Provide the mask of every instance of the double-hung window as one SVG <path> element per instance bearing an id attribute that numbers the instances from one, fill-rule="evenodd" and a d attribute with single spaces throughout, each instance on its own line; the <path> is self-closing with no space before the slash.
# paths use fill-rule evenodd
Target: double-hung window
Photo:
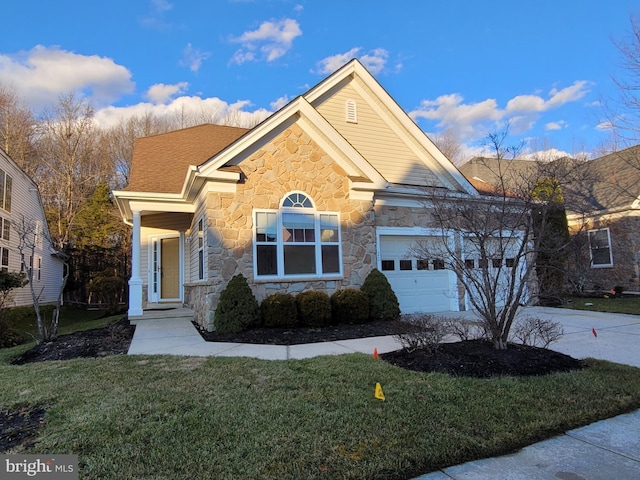
<path id="1" fill-rule="evenodd" d="M 333 212 L 317 212 L 312 201 L 305 193 L 294 192 L 284 197 L 279 210 L 254 210 L 254 270 L 256 278 L 333 277 L 342 275 L 339 215 Z"/>
<path id="2" fill-rule="evenodd" d="M 613 267 L 613 260 L 611 250 L 611 241 L 609 228 L 601 228 L 603 229 L 591 230 L 588 232 L 591 260 L 591 266 L 595 268 L 602 267 Z"/>

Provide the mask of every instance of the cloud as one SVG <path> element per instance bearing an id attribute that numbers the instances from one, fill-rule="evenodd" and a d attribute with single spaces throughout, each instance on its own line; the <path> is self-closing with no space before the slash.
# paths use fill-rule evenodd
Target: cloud
<path id="1" fill-rule="evenodd" d="M 550 131 L 560 130 L 568 126 L 567 122 L 560 120 L 561 121 L 554 122 L 550 122 L 546 124 L 545 125 L 545 130 Z"/>
<path id="2" fill-rule="evenodd" d="M 355 47 L 346 52 L 331 56 L 317 62 L 316 66 L 315 73 L 322 75 L 327 75 L 332 73 L 347 63 L 354 58 L 358 58 L 365 67 L 373 74 L 379 74 L 385 68 L 389 55 L 388 51 L 382 48 L 378 48 L 361 55 L 362 47 Z"/>
<path id="3" fill-rule="evenodd" d="M 56 46 L 48 47 L 38 45 L 30 50 L 13 54 L 0 54 L 0 83 L 13 86 L 29 106 L 37 110 L 50 105 L 52 101 L 60 95 L 71 91 L 80 93 L 97 106 L 107 104 L 133 91 L 135 86 L 131 78 L 131 72 L 123 66 L 116 64 L 112 59 L 95 55 L 87 56 L 63 50 Z"/>
<path id="4" fill-rule="evenodd" d="M 164 14 L 173 8 L 173 4 L 165 0 L 150 0 L 150 12 L 140 20 L 143 26 L 159 30 L 167 30 L 171 25 L 165 21 Z"/>
<path id="5" fill-rule="evenodd" d="M 284 19 L 276 22 L 268 21 L 262 23 L 257 30 L 250 31 L 243 33 L 240 37 L 230 39 L 234 43 L 240 43 L 241 47 L 232 58 L 232 63 L 242 64 L 248 61 L 266 60 L 267 62 L 271 62 L 285 55 L 292 47 L 294 39 L 302 34 L 299 24 L 295 19 Z"/>
<path id="6" fill-rule="evenodd" d="M 150 87 L 144 96 L 155 104 L 161 104 L 165 103 L 175 95 L 184 93 L 188 87 L 188 82 L 182 82 L 172 85 L 160 84 L 156 84 Z"/>
<path id="7" fill-rule="evenodd" d="M 488 132 L 498 130 L 509 122 L 511 134 L 522 134 L 533 128 L 544 112 L 559 108 L 566 104 L 580 100 L 589 92 L 590 81 L 576 81 L 570 86 L 559 90 L 555 88 L 550 90 L 546 99 L 539 95 L 526 94 L 516 96 L 508 100 L 504 108 L 500 108 L 496 99 L 491 98 L 473 103 L 465 103 L 463 97 L 458 93 L 440 96 L 433 100 L 423 100 L 418 108 L 408 113 L 414 120 L 425 119 L 436 123 L 436 126 L 444 130 L 451 129 L 464 141 L 472 140 L 484 137 Z M 547 130 L 562 128 L 567 124 L 561 122 L 547 124 Z"/>
<path id="8" fill-rule="evenodd" d="M 210 53 L 201 51 L 193 48 L 190 42 L 183 51 L 183 56 L 180 62 L 179 62 L 181 66 L 187 67 L 193 72 L 197 72 L 200 68 L 202 66 L 202 62 L 210 57 Z"/>
<path id="9" fill-rule="evenodd" d="M 284 96 L 279 98 L 273 102 L 270 103 L 270 106 L 274 112 L 275 111 L 278 110 L 290 102 L 288 101 L 290 101 L 287 95 Z"/>
<path id="10" fill-rule="evenodd" d="M 152 115 L 170 121 L 180 120 L 192 124 L 209 123 L 226 124 L 248 128 L 253 126 L 268 117 L 272 112 L 262 108 L 252 111 L 247 108 L 252 105 L 249 101 L 243 100 L 230 104 L 216 97 L 212 98 L 203 98 L 195 96 L 182 96 L 172 100 L 168 103 L 157 103 L 141 102 L 134 105 L 123 107 L 110 106 L 95 112 L 94 119 L 97 125 L 103 128 L 112 127 L 133 117 Z"/>

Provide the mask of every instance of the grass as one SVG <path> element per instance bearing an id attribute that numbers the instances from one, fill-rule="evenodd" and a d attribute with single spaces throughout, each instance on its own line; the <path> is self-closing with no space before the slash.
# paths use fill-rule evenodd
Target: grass
<path id="1" fill-rule="evenodd" d="M 0 365 L 0 411 L 23 405 L 45 405 L 48 409 L 45 424 L 31 453 L 78 453 L 82 479 L 152 478 L 157 479 L 405 479 L 451 465 L 508 452 L 564 431 L 640 407 L 640 369 L 599 361 L 582 371 L 527 378 L 506 377 L 484 380 L 406 371 L 365 355 L 358 354 L 302 360 L 265 361 L 242 358 L 152 357 L 126 356 L 39 363 L 21 366 Z M 373 398 L 376 381 L 381 384 L 387 401 Z"/>
<path id="2" fill-rule="evenodd" d="M 633 314 L 640 315 L 640 296 L 632 296 L 634 297 L 613 298 L 597 297 L 593 298 L 575 297 L 570 298 L 570 303 L 564 305 L 564 308 L 614 313 Z"/>

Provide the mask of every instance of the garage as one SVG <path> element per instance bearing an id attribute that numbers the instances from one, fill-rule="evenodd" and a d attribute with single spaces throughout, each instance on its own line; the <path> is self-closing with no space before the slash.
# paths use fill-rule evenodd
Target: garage
<path id="1" fill-rule="evenodd" d="M 380 263 L 379 267 L 389 281 L 398 299 L 402 313 L 457 311 L 459 307 L 455 274 L 449 270 L 444 270 L 444 260 L 436 258 L 422 259 L 417 257 L 415 253 L 411 252 L 411 247 L 419 241 L 426 241 L 435 243 L 442 242 L 440 237 L 411 236 L 407 235 L 380 235 L 379 240 Z"/>

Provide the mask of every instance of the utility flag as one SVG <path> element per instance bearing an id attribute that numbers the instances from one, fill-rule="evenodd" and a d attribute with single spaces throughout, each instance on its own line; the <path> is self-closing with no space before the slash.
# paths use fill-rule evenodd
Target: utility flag
<path id="1" fill-rule="evenodd" d="M 377 360 L 379 359 L 379 355 L 377 349 L 378 348 L 374 348 L 373 354 L 373 358 Z"/>
<path id="2" fill-rule="evenodd" d="M 593 337 L 597 337 L 597 333 L 595 329 L 596 328 L 592 328 L 592 334 L 595 336 Z"/>
<path id="3" fill-rule="evenodd" d="M 380 383 L 376 383 L 375 392 L 375 398 L 379 399 L 380 400 L 385 401 L 385 397 L 381 387 Z"/>

